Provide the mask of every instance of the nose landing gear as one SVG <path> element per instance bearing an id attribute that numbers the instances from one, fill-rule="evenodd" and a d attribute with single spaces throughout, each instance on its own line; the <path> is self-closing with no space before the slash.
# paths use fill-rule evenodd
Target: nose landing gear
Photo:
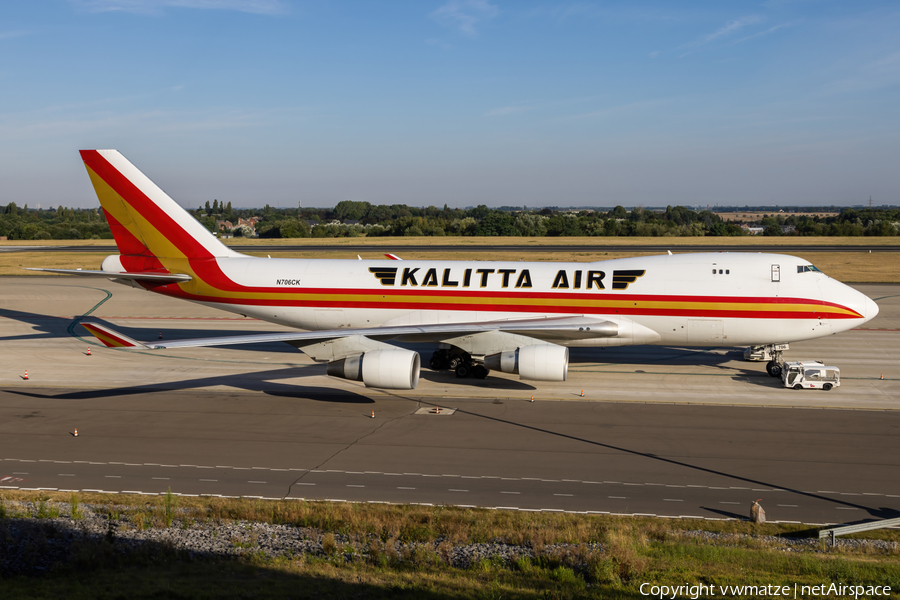
<path id="1" fill-rule="evenodd" d="M 771 353 L 772 359 L 766 365 L 766 370 L 769 376 L 776 378 L 780 378 L 782 376 L 784 360 L 783 359 L 783 353 L 781 349 L 777 349 L 783 345 L 771 345 L 766 347 L 766 352 Z"/>

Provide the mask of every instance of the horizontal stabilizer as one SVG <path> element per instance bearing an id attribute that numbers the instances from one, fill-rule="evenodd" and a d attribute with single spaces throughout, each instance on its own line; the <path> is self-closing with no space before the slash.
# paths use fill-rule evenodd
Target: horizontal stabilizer
<path id="1" fill-rule="evenodd" d="M 91 270 L 71 269 L 39 268 L 24 268 L 27 270 L 47 272 L 70 275 L 86 276 L 91 277 L 104 277 L 112 279 L 140 280 L 164 283 L 173 283 L 190 281 L 192 277 L 185 274 L 153 273 L 154 272 L 115 272 Z"/>
<path id="2" fill-rule="evenodd" d="M 93 323 L 81 323 L 88 331 L 107 347 L 122 348 L 122 347 L 147 349 L 149 346 L 121 334 L 105 326 Z"/>

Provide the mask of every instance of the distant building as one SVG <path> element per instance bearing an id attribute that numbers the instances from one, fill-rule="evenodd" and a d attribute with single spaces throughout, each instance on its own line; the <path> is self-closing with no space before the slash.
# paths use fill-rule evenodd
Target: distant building
<path id="1" fill-rule="evenodd" d="M 231 221 L 225 220 L 216 220 L 216 226 L 219 231 L 233 230 L 234 226 Z"/>
<path id="2" fill-rule="evenodd" d="M 241 229 L 243 237 L 257 237 L 257 233 L 255 227 L 258 221 L 260 221 L 260 217 L 253 216 L 247 219 L 241 218 L 239 216 L 238 222 L 233 229 Z"/>
<path id="3" fill-rule="evenodd" d="M 750 226 L 746 224 L 742 224 L 741 228 L 746 234 L 751 235 L 759 235 L 763 234 L 765 227 Z"/>

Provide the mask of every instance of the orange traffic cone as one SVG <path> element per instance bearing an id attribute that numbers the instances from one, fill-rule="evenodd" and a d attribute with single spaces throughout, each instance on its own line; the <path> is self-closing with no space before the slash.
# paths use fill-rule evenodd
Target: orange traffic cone
<path id="1" fill-rule="evenodd" d="M 530 401 L 531 402 L 533 403 L 534 401 L 534 397 L 532 394 Z"/>
<path id="2" fill-rule="evenodd" d="M 23 378 L 24 380 L 28 380 L 29 379 L 28 374 L 26 369 Z"/>
<path id="3" fill-rule="evenodd" d="M 584 397 L 585 395 L 584 390 L 582 390 L 580 396 L 580 397 Z"/>
<path id="4" fill-rule="evenodd" d="M 159 339 L 163 339 L 162 333 L 160 332 L 159 331 L 158 338 Z"/>
<path id="5" fill-rule="evenodd" d="M 375 419 L 375 414 L 374 409 L 371 413 L 371 418 Z"/>
<path id="6" fill-rule="evenodd" d="M 883 372 L 880 377 L 881 381 L 882 380 L 884 379 Z"/>
<path id="7" fill-rule="evenodd" d="M 89 356 L 91 356 L 91 347 L 89 346 L 87 350 L 87 353 L 85 353 Z"/>
<path id="8" fill-rule="evenodd" d="M 77 428 L 76 428 L 73 433 L 73 435 L 74 437 L 78 437 L 78 432 Z"/>

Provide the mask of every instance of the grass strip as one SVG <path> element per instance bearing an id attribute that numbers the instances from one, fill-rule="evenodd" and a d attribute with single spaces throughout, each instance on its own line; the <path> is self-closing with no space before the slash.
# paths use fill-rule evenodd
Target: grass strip
<path id="1" fill-rule="evenodd" d="M 900 589 L 900 532 L 888 530 L 868 532 L 864 541 L 843 540 L 835 549 L 817 541 L 814 529 L 798 524 L 754 524 L 742 521 L 673 520 L 549 513 L 530 513 L 439 507 L 187 497 L 22 492 L 8 491 L 0 503 L 0 559 L 11 549 L 15 528 L 30 526 L 25 550 L 16 545 L 19 554 L 36 553 L 68 539 L 53 524 L 68 520 L 73 507 L 79 516 L 73 527 L 83 526 L 86 511 L 102 516 L 111 524 L 107 534 L 82 538 L 71 544 L 68 560 L 42 575 L 3 575 L 4 598 L 215 598 L 222 597 L 277 598 L 361 597 L 383 598 L 639 598 L 641 584 L 680 586 L 815 585 L 827 584 L 889 586 L 894 594 Z M 243 551 L 238 558 L 188 552 L 165 540 L 165 533 L 182 529 L 199 530 L 200 526 L 244 533 L 233 537 L 232 544 Z M 253 533 L 260 523 L 290 525 L 315 542 L 314 551 L 284 556 L 268 556 Z M 502 542 L 529 549 L 513 557 L 486 556 L 470 562 L 464 569 L 449 563 L 448 552 L 463 544 L 497 544 Z M 123 542 L 125 530 L 150 533 L 161 541 L 141 544 Z M 729 597 L 755 597 L 757 593 L 729 593 Z"/>

